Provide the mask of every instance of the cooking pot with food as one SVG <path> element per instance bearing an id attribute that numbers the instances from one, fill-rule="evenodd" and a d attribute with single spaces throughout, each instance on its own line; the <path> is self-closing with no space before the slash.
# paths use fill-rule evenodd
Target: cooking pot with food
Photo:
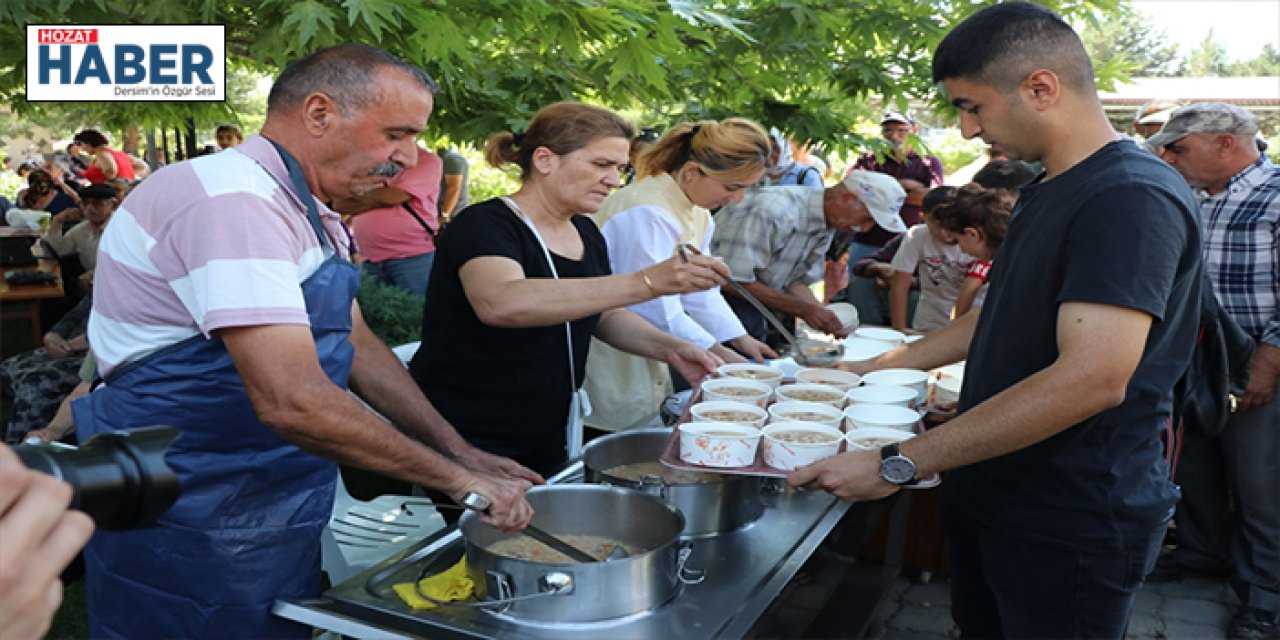
<path id="1" fill-rule="evenodd" d="M 681 512 L 685 520 L 683 535 L 687 537 L 704 537 L 734 530 L 753 522 L 763 513 L 763 479 L 755 476 L 694 472 L 666 467 L 658 460 L 672 435 L 670 429 L 636 429 L 616 433 L 594 440 L 585 447 L 582 456 L 587 481 L 637 489 L 663 499 Z"/>
<path id="2" fill-rule="evenodd" d="M 655 497 L 629 489 L 599 485 L 569 484 L 534 487 L 525 495 L 535 511 L 535 524 L 565 541 L 600 557 L 601 562 L 579 563 L 557 556 L 533 539 L 516 532 L 505 533 L 481 521 L 475 512 L 464 513 L 458 524 L 464 540 L 469 575 L 475 583 L 478 597 L 495 604 L 493 611 L 524 620 L 552 623 L 581 623 L 608 620 L 655 609 L 675 596 L 682 582 L 697 582 L 683 566 L 692 545 L 678 540 L 685 520 L 675 508 Z M 605 559 L 614 545 L 623 545 L 628 556 Z"/>

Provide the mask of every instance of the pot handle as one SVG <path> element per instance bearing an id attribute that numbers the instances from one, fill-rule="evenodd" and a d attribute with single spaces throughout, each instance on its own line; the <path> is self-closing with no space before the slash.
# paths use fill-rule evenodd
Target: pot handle
<path id="1" fill-rule="evenodd" d="M 706 570 L 691 569 L 687 565 L 687 561 L 693 550 L 694 542 L 685 540 L 681 542 L 678 553 L 677 570 L 677 577 L 680 582 L 686 585 L 694 585 L 699 584 L 705 580 L 706 576 Z"/>

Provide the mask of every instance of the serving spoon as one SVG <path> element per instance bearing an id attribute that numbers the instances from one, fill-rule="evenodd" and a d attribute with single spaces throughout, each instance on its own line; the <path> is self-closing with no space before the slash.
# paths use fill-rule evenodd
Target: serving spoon
<path id="1" fill-rule="evenodd" d="M 743 298 L 762 314 L 767 321 L 783 336 L 792 347 L 792 357 L 800 366 L 831 367 L 842 359 L 844 352 L 844 345 L 839 343 L 825 343 L 813 340 L 803 340 L 798 338 L 777 319 L 760 301 L 738 282 L 731 278 L 726 278 L 727 283 Z M 677 247 L 682 262 L 689 263 L 688 254 L 692 253 L 698 256 L 701 252 L 694 246 L 685 242 Z"/>
<path id="2" fill-rule="evenodd" d="M 577 562 L 584 563 L 594 563 L 602 560 L 581 549 L 530 523 L 519 532 L 530 537 Z M 491 503 L 486 497 L 474 492 L 470 492 L 462 499 L 462 506 L 483 513 L 488 514 Z M 605 560 L 615 560 L 629 557 L 629 554 L 622 545 L 615 545 L 606 556 Z"/>

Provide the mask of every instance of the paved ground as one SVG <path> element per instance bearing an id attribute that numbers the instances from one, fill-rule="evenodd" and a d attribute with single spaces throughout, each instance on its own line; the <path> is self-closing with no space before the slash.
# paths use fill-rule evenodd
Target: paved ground
<path id="1" fill-rule="evenodd" d="M 1225 638 L 1225 629 L 1239 602 L 1225 582 L 1201 579 L 1189 579 L 1179 583 L 1149 584 L 1138 594 L 1127 638 L 1137 639 L 1156 638 L 1170 640 L 1212 640 Z M 900 576 L 880 607 L 866 637 L 872 640 L 940 640 L 959 637 L 951 618 L 949 588 L 944 578 L 921 585 Z"/>

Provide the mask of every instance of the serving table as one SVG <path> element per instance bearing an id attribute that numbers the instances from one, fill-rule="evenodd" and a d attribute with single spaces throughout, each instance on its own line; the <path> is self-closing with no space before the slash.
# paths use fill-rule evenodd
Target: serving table
<path id="1" fill-rule="evenodd" d="M 548 624 L 519 620 L 476 608 L 446 607 L 414 612 L 393 593 L 392 585 L 415 580 L 426 566 L 428 575 L 446 569 L 462 555 L 462 537 L 454 527 L 444 529 L 324 593 L 321 598 L 276 601 L 275 615 L 354 638 L 532 638 L 625 640 L 630 638 L 679 639 L 798 636 L 813 625 L 826 625 L 842 637 L 860 636 L 900 565 L 901 544 L 893 545 L 884 565 L 833 560 L 820 550 L 833 528 L 872 529 L 891 511 L 895 539 L 901 540 L 909 499 L 850 504 L 838 501 L 826 493 L 790 490 L 778 480 L 771 480 L 772 488 L 766 492 L 764 513 L 757 521 L 729 533 L 695 539 L 687 567 L 707 572 L 702 583 L 682 585 L 671 600 L 653 610 L 599 623 Z M 582 482 L 583 465 L 577 460 L 548 482 Z"/>

